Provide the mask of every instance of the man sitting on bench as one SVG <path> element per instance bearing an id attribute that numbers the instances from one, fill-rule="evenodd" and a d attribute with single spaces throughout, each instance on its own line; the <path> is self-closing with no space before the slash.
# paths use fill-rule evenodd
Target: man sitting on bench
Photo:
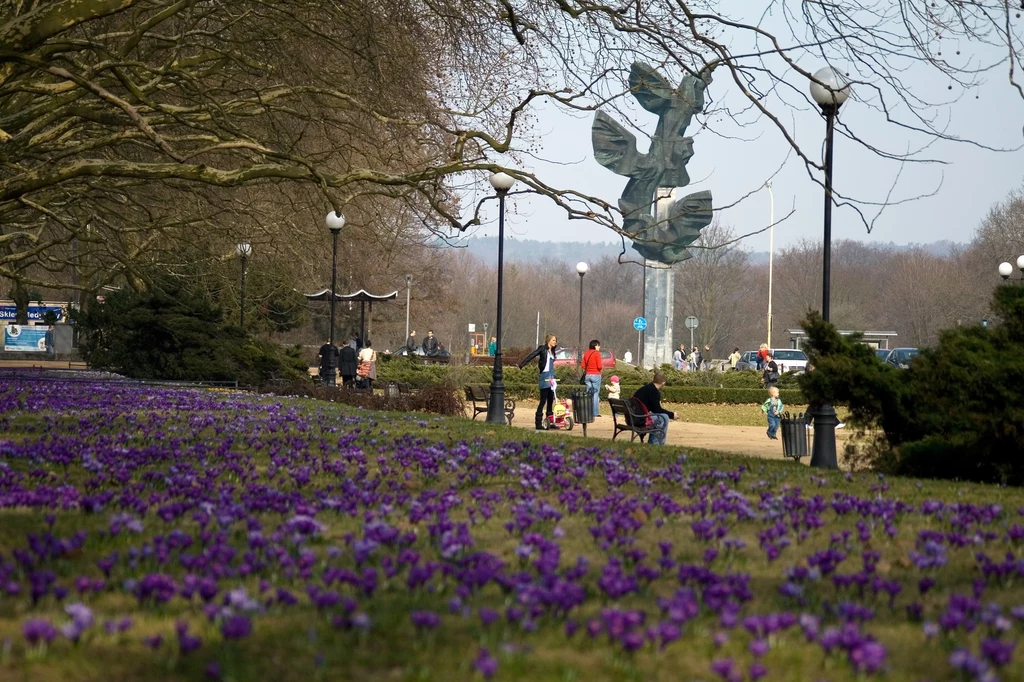
<path id="1" fill-rule="evenodd" d="M 664 409 L 661 405 L 661 395 L 660 391 L 666 383 L 666 376 L 661 371 L 654 374 L 652 382 L 641 386 L 634 394 L 632 398 L 634 405 L 633 409 L 639 419 L 645 419 L 649 417 L 654 423 L 656 430 L 650 433 L 648 442 L 652 444 L 664 444 L 667 434 L 668 422 L 675 417 L 675 413 Z"/>

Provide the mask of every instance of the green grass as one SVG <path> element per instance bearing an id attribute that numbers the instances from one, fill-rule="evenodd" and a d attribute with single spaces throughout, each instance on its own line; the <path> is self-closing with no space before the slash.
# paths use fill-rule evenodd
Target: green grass
<path id="1" fill-rule="evenodd" d="M 688 403 L 686 404 L 666 404 L 668 409 L 675 411 L 678 419 L 685 422 L 731 426 L 765 426 L 765 416 L 759 405 L 703 404 Z M 794 414 L 806 411 L 807 405 L 786 405 L 786 411 Z M 850 413 L 846 408 L 840 407 L 836 409 L 841 421 L 846 419 Z"/>
<path id="2" fill-rule="evenodd" d="M 43 616 L 62 622 L 62 606 L 49 597 L 33 608 L 24 590 L 18 597 L 0 596 L 0 679 L 45 682 L 61 680 L 201 680 L 211 660 L 228 680 L 480 680 L 470 665 L 478 647 L 485 646 L 501 661 L 497 680 L 711 680 L 710 661 L 727 656 L 749 663 L 748 637 L 739 627 L 720 651 L 710 641 L 720 625 L 707 613 L 686 626 L 684 638 L 660 652 L 648 648 L 632 656 L 600 639 L 591 642 L 581 633 L 566 640 L 559 618 L 541 616 L 533 633 L 503 622 L 484 630 L 475 618 L 449 614 L 446 605 L 455 592 L 451 581 L 438 580 L 435 592 L 408 592 L 401 578 L 384 582 L 371 599 L 345 589 L 374 620 L 369 634 L 340 630 L 309 604 L 302 590 L 304 581 L 269 567 L 257 576 L 295 593 L 303 601 L 295 607 L 274 606 L 255 618 L 254 636 L 239 642 L 225 642 L 195 604 L 176 599 L 166 606 L 140 605 L 121 590 L 123 580 L 158 569 L 182 578 L 183 568 L 142 559 L 136 569 L 117 567 L 106 592 L 86 599 L 100 619 L 131 615 L 137 624 L 124 636 L 108 636 L 95 627 L 78 647 L 59 640 L 46 651 L 27 651 L 19 632 L 25 618 Z M 145 412 L 141 421 L 158 426 L 164 438 L 136 436 L 137 426 L 121 417 L 105 420 L 103 437 L 127 436 L 117 447 L 166 448 L 173 437 L 182 449 L 234 439 L 224 457 L 206 457 L 206 469 L 231 464 L 216 483 L 235 499 L 249 485 L 268 485 L 310 501 L 320 491 L 339 496 L 346 481 L 394 480 L 396 489 L 415 495 L 427 489 L 455 491 L 465 502 L 451 513 L 453 522 L 467 522 L 472 490 L 525 493 L 519 463 L 542 468 L 546 457 L 593 458 L 595 468 L 608 458 L 650 473 L 678 465 L 680 449 L 598 442 L 496 427 L 467 420 L 396 414 L 371 414 L 295 399 L 295 414 L 274 430 L 260 427 L 260 410 L 237 416 L 257 424 L 219 434 L 214 427 L 189 430 L 188 414 Z M 679 470 L 684 482 L 660 482 L 650 491 L 631 483 L 613 491 L 600 473 L 591 472 L 583 485 L 596 500 L 612 494 L 648 499 L 653 492 L 671 495 L 680 505 L 723 498 L 723 491 L 735 489 L 756 506 L 764 494 L 802 489 L 804 504 L 815 494 L 827 501 L 837 494 L 918 504 L 927 499 L 1004 507 L 993 529 L 999 532 L 1015 522 L 1024 497 L 1019 489 L 814 471 L 800 465 L 689 449 Z M 906 560 L 919 530 L 949 530 L 951 521 L 900 515 L 895 539 L 875 528 L 868 543 L 854 543 L 843 572 L 856 570 L 861 549 L 880 551 L 879 575 L 902 582 L 904 590 L 891 612 L 882 600 L 852 598 L 876 608 L 877 618 L 865 627 L 889 649 L 889 680 L 952 679 L 946 659 L 953 648 L 968 642 L 976 651 L 981 632 L 929 642 L 902 611 L 916 596 L 917 571 Z M 856 517 L 824 512 L 826 525 L 785 550 L 779 561 L 768 563 L 758 548 L 759 521 L 729 521 L 729 537 L 743 539 L 748 547 L 714 563 L 716 572 L 749 573 L 755 595 L 742 614 L 802 610 L 777 593 L 783 571 L 828 546 L 830 534 L 855 530 Z M 98 577 L 95 560 L 113 551 L 126 552 L 176 528 L 195 535 L 199 528 L 189 515 L 169 524 L 147 514 L 144 534 L 100 537 L 114 506 L 97 515 L 55 509 L 54 534 L 61 538 L 83 529 L 91 533 L 81 552 L 48 563 L 62 585 L 81 574 Z M 657 616 L 656 597 L 671 594 L 678 586 L 671 577 L 619 600 L 600 598 L 596 582 L 607 556 L 590 537 L 594 515 L 566 511 L 553 491 L 532 491 L 562 511 L 561 564 L 567 568 L 581 555 L 590 560 L 587 604 L 573 617 L 583 622 L 604 607 L 637 608 Z M 520 455 L 507 448 L 500 459 L 516 467 L 496 477 L 467 476 L 468 466 L 441 468 L 436 476 L 415 466 L 405 467 L 410 477 L 385 475 L 376 459 L 383 455 L 394 468 L 400 451 L 435 445 L 451 449 L 467 444 L 476 458 L 508 441 L 526 445 Z M 766 662 L 770 680 L 861 680 L 847 664 L 806 643 L 797 629 L 773 638 Z M 656 559 L 659 542 L 673 542 L 675 560 L 699 564 L 707 545 L 696 540 L 690 526 L 697 514 L 650 515 L 637 511 L 635 545 Z M 19 415 L 3 437 L 53 447 L 103 416 L 96 412 L 43 419 L 38 415 Z M 977 573 L 973 556 L 980 547 L 949 549 L 950 563 L 936 574 L 938 586 L 922 600 L 928 620 L 935 620 L 951 593 L 970 594 Z M 361 528 L 364 520 L 325 510 L 317 517 L 328 529 L 308 547 L 316 554 L 317 572 L 327 565 L 353 567 L 350 550 L 334 561 L 327 551 Z M 501 528 L 512 517 L 507 495 L 488 522 L 471 528 L 478 550 L 492 552 L 514 567 L 520 539 Z M 0 553 L 6 561 L 14 548 L 24 548 L 27 533 L 47 530 L 42 514 L 21 509 L 0 509 Z M 758 406 L 685 405 L 682 419 L 707 423 L 762 425 Z M 18 459 L 6 462 L 14 471 L 39 473 L 31 485 L 83 485 L 93 476 L 81 468 Z M 130 479 L 108 486 L 146 496 L 176 493 L 161 476 L 144 477 L 145 471 L 168 473 L 175 460 L 156 459 Z M 153 652 L 142 643 L 142 636 L 160 634 L 172 641 L 176 620 L 186 620 L 205 642 L 199 652 L 183 657 L 167 644 Z M 317 467 L 307 485 L 294 485 L 280 472 L 271 484 L 267 474 L 307 449 Z M 323 467 L 342 460 L 335 443 L 345 430 L 362 430 L 351 446 L 366 454 L 366 465 L 347 464 L 339 474 Z M 427 540 L 430 519 L 412 523 L 401 510 L 389 518 L 401 531 L 417 531 L 416 550 L 435 560 L 438 550 Z M 1024 603 L 1024 590 L 1018 582 L 991 585 L 983 599 L 1008 607 Z M 492 583 L 466 601 L 475 610 L 482 606 L 503 610 L 514 602 Z M 416 635 L 408 615 L 419 608 L 442 614 L 442 628 L 428 636 Z M 836 592 L 825 582 L 810 590 L 806 611 L 819 613 Z M 237 522 L 227 531 L 232 544 L 244 547 L 248 530 Z M 287 514 L 257 513 L 268 535 Z M 258 577 L 221 580 L 224 589 L 243 584 L 255 594 Z M 994 543 L 982 548 L 997 559 L 1011 547 Z M 1002 679 L 1024 677 L 1024 666 L 1014 662 Z M 557 524 L 549 522 L 530 529 L 549 536 Z M 712 472 L 741 472 L 736 485 Z M 316 443 L 323 439 L 332 445 L 322 459 Z M 257 436 L 260 447 L 250 445 L 243 433 Z M 362 421 L 345 425 L 351 415 Z"/>

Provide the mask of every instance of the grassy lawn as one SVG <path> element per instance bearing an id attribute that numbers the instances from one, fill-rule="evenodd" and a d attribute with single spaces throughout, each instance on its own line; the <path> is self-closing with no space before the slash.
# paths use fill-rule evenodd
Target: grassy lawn
<path id="1" fill-rule="evenodd" d="M 677 413 L 677 419 L 685 422 L 734 426 L 756 426 L 763 427 L 765 423 L 765 416 L 758 405 L 710 404 L 670 404 L 663 403 L 669 409 Z M 794 414 L 806 411 L 807 405 L 785 405 L 786 411 Z M 844 420 L 848 415 L 848 410 L 840 406 L 837 410 L 840 420 Z"/>
<path id="2" fill-rule="evenodd" d="M 582 441 L 418 414 L 375 413 L 308 401 L 84 383 L 37 381 L 0 386 L 0 680 L 552 680 L 915 680 L 970 679 L 962 669 L 1009 679 L 1024 678 L 1024 665 L 1015 654 L 1024 600 L 1016 554 L 1024 537 L 1024 496 L 1019 489 L 815 471 L 800 465 L 707 452 Z M 763 423 L 757 406 L 687 406 L 709 423 Z"/>

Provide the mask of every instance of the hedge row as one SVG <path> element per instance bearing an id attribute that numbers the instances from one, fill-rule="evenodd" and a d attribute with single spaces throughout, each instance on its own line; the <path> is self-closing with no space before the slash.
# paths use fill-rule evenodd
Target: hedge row
<path id="1" fill-rule="evenodd" d="M 725 388 L 677 386 L 678 387 L 666 386 L 661 390 L 663 401 L 675 403 L 688 403 L 761 404 L 767 397 L 767 392 L 763 389 Z M 538 389 L 536 384 L 506 383 L 505 388 L 506 397 L 518 400 L 534 400 L 538 398 Z M 785 405 L 805 405 L 807 401 L 798 389 L 782 389 L 779 394 Z M 640 386 L 625 386 L 621 386 L 621 396 L 626 397 L 631 396 Z M 560 397 L 568 397 L 570 391 L 579 386 L 563 386 L 559 387 L 557 392 Z M 606 398 L 606 393 L 602 391 L 602 399 Z"/>

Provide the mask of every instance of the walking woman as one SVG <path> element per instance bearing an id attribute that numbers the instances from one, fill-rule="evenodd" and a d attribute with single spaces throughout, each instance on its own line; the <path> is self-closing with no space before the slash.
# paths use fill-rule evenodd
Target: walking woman
<path id="1" fill-rule="evenodd" d="M 551 420 L 544 420 L 545 415 L 550 418 L 553 414 L 554 386 L 555 377 L 554 368 L 555 350 L 557 339 L 554 334 L 547 334 L 544 343 L 522 360 L 518 365 L 521 369 L 534 358 L 538 357 L 538 365 L 540 373 L 538 382 L 540 393 L 540 399 L 535 416 L 535 424 L 536 430 L 541 431 L 546 429 L 546 424 Z"/>
<path id="2" fill-rule="evenodd" d="M 359 351 L 358 356 L 357 374 L 362 380 L 366 388 L 372 390 L 373 382 L 377 378 L 376 369 L 376 353 L 372 348 L 372 343 L 368 340 L 363 348 Z"/>
<path id="3" fill-rule="evenodd" d="M 592 413 L 595 418 L 600 417 L 599 411 L 600 399 L 600 391 L 602 380 L 602 360 L 600 350 L 600 341 L 595 339 L 590 342 L 588 351 L 584 353 L 582 360 L 582 364 L 584 372 L 584 382 L 588 391 L 591 392 L 592 402 Z"/>

